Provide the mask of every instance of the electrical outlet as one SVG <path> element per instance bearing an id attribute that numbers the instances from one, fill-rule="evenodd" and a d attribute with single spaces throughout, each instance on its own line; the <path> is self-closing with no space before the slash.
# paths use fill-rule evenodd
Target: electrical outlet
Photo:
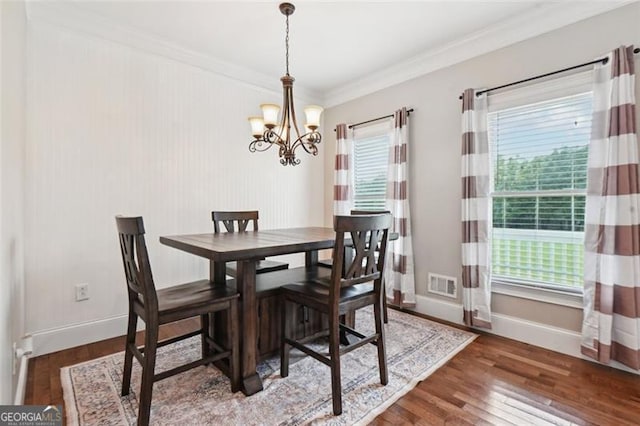
<path id="1" fill-rule="evenodd" d="M 85 283 L 81 284 L 77 284 L 75 290 L 76 288 L 76 301 L 81 301 L 90 299 L 89 298 L 89 284 Z"/>

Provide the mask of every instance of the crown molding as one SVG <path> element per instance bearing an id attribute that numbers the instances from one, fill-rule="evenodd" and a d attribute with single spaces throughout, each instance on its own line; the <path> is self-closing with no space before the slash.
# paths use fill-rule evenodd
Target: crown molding
<path id="1" fill-rule="evenodd" d="M 205 70 L 255 89 L 268 92 L 278 96 L 282 96 L 282 87 L 279 80 L 248 68 L 239 66 L 187 48 L 126 25 L 121 24 L 112 20 L 84 10 L 76 6 L 71 2 L 51 2 L 28 0 L 26 4 L 28 21 L 44 23 L 87 35 L 100 38 Z M 323 97 L 320 93 L 296 84 L 296 98 L 311 103 L 321 103 Z"/>
<path id="2" fill-rule="evenodd" d="M 306 102 L 332 107 L 446 67 L 516 43 L 637 1 L 621 0 L 620 1 L 558 2 L 539 4 L 528 13 L 503 22 L 456 41 L 401 62 L 323 93 L 296 84 L 296 98 Z M 50 2 L 26 0 L 27 20 L 45 23 L 103 39 L 199 68 L 252 88 L 281 96 L 282 90 L 278 80 L 257 71 L 236 65 L 190 49 L 84 10 L 69 2 Z"/>
<path id="3" fill-rule="evenodd" d="M 324 103 L 325 107 L 332 107 L 423 75 L 513 44 L 614 9 L 636 2 L 637 1 L 622 1 L 562 2 L 539 4 L 525 15 L 518 16 L 438 48 L 430 50 L 422 54 L 336 88 L 332 89 L 325 94 Z"/>

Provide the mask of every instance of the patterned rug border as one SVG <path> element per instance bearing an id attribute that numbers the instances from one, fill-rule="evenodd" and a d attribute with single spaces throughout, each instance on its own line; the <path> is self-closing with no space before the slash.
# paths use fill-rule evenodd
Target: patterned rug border
<path id="1" fill-rule="evenodd" d="M 479 335 L 475 333 L 448 355 L 442 358 L 429 369 L 409 382 L 386 401 L 375 409 L 371 411 L 357 423 L 353 426 L 367 425 L 369 423 L 386 410 L 403 396 L 410 392 L 420 382 L 424 380 L 440 368 L 475 340 Z M 440 325 L 444 325 L 430 320 L 426 320 L 436 323 Z M 445 325 L 446 327 L 450 327 L 451 326 Z"/>
<path id="2" fill-rule="evenodd" d="M 471 331 L 459 329 L 453 326 L 445 324 L 407 312 L 396 310 L 391 310 L 396 314 L 413 316 L 421 320 L 434 324 L 438 327 L 454 329 L 462 332 L 468 334 L 468 338 L 462 342 L 454 349 L 435 363 L 431 367 L 408 382 L 380 405 L 369 412 L 354 425 L 358 426 L 365 425 L 369 423 L 418 385 L 417 384 L 427 378 L 472 343 L 479 335 Z M 60 372 L 61 384 L 65 406 L 65 423 L 71 425 L 79 425 L 78 419 L 79 415 L 76 402 L 76 396 L 70 372 L 71 369 L 89 364 L 115 356 L 123 356 L 124 351 L 121 351 L 60 368 Z M 124 410 L 121 404 L 118 411 L 124 416 Z M 114 392 L 119 395 L 121 390 L 113 388 Z M 279 375 L 279 369 L 273 373 Z"/>

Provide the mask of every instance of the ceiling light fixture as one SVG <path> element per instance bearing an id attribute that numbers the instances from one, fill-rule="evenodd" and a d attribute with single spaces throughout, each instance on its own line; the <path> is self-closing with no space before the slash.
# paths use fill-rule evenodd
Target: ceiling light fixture
<path id="1" fill-rule="evenodd" d="M 279 5 L 280 12 L 286 16 L 286 35 L 285 39 L 286 51 L 286 75 L 281 78 L 284 97 L 281 117 L 278 122 L 280 107 L 275 104 L 264 104 L 260 105 L 264 117 L 249 117 L 252 134 L 255 139 L 249 145 L 249 152 L 265 151 L 275 145 L 279 147 L 280 164 L 285 165 L 297 165 L 301 160 L 296 158 L 295 152 L 297 148 L 302 147 L 308 154 L 317 155 L 317 146 L 321 141 L 322 137 L 318 130 L 320 123 L 320 118 L 323 108 L 316 105 L 308 105 L 304 110 L 307 121 L 304 128 L 304 133 L 301 135 L 297 124 L 294 105 L 293 88 L 294 79 L 289 73 L 289 17 L 296 10 L 292 3 L 283 3 Z M 292 142 L 292 127 L 295 132 L 295 138 Z"/>

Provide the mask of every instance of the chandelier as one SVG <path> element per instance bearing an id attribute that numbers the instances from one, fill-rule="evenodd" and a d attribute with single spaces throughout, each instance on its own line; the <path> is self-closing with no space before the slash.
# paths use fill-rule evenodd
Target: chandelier
<path id="1" fill-rule="evenodd" d="M 283 105 L 280 120 L 278 118 L 281 106 L 274 104 L 264 104 L 260 105 L 263 115 L 262 117 L 248 117 L 254 139 L 249 146 L 249 152 L 266 151 L 274 145 L 278 146 L 281 165 L 297 165 L 301 160 L 296 158 L 295 150 L 301 147 L 309 154 L 316 155 L 318 151 L 317 146 L 321 141 L 322 137 L 318 130 L 320 122 L 320 118 L 323 108 L 316 105 L 309 105 L 304 110 L 307 120 L 302 135 L 299 129 L 294 108 L 293 85 L 294 79 L 289 73 L 289 17 L 296 10 L 292 3 L 283 3 L 279 5 L 280 12 L 286 16 L 286 35 L 285 39 L 286 51 L 286 75 L 281 78 L 283 86 Z"/>

